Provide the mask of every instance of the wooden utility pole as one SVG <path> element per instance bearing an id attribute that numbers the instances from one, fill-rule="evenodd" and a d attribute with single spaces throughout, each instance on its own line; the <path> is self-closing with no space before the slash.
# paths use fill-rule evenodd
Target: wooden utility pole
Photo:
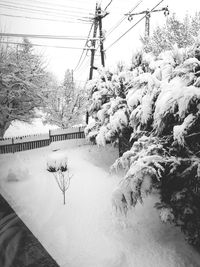
<path id="1" fill-rule="evenodd" d="M 90 81 L 93 77 L 93 69 L 96 69 L 95 65 L 94 67 L 94 62 L 96 43 L 97 37 L 96 39 L 98 27 L 99 29 L 99 39 L 100 45 L 101 63 L 104 68 L 105 66 L 105 59 L 104 44 L 103 46 L 104 41 L 104 37 L 102 27 L 102 19 L 109 13 L 102 11 L 101 7 L 96 4 L 96 7 L 94 21 L 94 25 L 93 38 L 91 44 L 91 53 L 90 68 L 89 79 Z"/>
<path id="2" fill-rule="evenodd" d="M 91 44 L 91 55 L 90 64 L 89 79 L 90 81 L 93 77 L 93 70 L 96 69 L 97 69 L 94 65 L 94 60 L 96 49 L 97 33 L 98 27 L 99 29 L 99 38 L 100 46 L 99 44 L 100 49 L 101 59 L 101 64 L 104 68 L 105 66 L 105 59 L 104 42 L 104 37 L 102 27 L 102 20 L 108 13 L 104 11 L 103 12 L 100 5 L 96 4 L 95 15 L 94 19 L 94 23 L 93 38 Z M 86 115 L 86 124 L 88 124 L 89 118 L 89 114 L 87 110 Z"/>
<path id="3" fill-rule="evenodd" d="M 155 12 L 159 12 L 164 11 L 164 15 L 166 16 L 170 14 L 169 13 L 168 6 L 165 7 L 160 9 L 155 9 L 151 11 L 147 9 L 147 10 L 141 12 L 135 13 L 129 13 L 124 15 L 128 16 L 128 20 L 131 21 L 133 20 L 133 16 L 138 15 L 146 14 L 145 15 L 145 37 L 149 37 L 150 35 L 150 21 L 151 13 Z"/>
<path id="4" fill-rule="evenodd" d="M 93 38 L 91 44 L 91 54 L 90 65 L 89 80 L 91 80 L 93 76 L 94 62 L 95 52 L 96 42 L 96 38 L 98 26 L 98 7 L 96 3 L 95 17 L 94 20 L 94 25 Z"/>
<path id="5" fill-rule="evenodd" d="M 100 46 L 101 62 L 102 66 L 105 67 L 105 57 L 104 46 L 103 42 L 104 44 L 104 38 L 102 28 L 102 18 L 106 16 L 107 12 L 105 15 L 102 15 L 102 11 L 100 7 L 98 10 L 98 15 L 99 13 L 98 17 L 99 25 L 99 30 Z"/>

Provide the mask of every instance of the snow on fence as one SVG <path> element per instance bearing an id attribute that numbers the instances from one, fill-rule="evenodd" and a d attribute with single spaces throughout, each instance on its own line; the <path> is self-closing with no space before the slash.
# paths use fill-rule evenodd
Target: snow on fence
<path id="1" fill-rule="evenodd" d="M 31 135 L 19 137 L 9 138 L 4 139 L 0 140 L 0 154 L 19 152 L 21 151 L 39 148 L 50 145 L 51 142 L 53 142 L 72 139 L 76 139 L 85 138 L 84 129 L 84 127 L 77 127 L 72 128 L 64 129 L 49 130 L 49 133 L 47 134 Z"/>

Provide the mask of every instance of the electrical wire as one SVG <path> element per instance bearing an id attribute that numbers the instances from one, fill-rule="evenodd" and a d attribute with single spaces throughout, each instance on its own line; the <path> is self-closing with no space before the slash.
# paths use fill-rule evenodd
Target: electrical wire
<path id="1" fill-rule="evenodd" d="M 115 44 L 122 38 L 131 30 L 138 24 L 147 16 L 145 15 L 134 24 L 125 32 L 117 39 L 110 45 L 104 50 L 107 51 L 109 49 Z M 158 6 L 165 0 L 161 0 L 158 4 L 155 4 L 157 5 L 153 7 L 149 12 L 149 14 Z"/>
<path id="2" fill-rule="evenodd" d="M 120 26 L 123 21 L 127 18 L 127 16 L 123 16 L 121 20 L 119 20 L 117 24 L 109 30 L 107 34 L 106 35 L 107 38 L 116 28 Z M 143 1 L 144 0 L 139 0 L 141 1 L 138 1 L 136 5 L 129 11 L 129 13 L 133 12 Z"/>
<path id="3" fill-rule="evenodd" d="M 75 15 L 77 16 L 73 15 L 68 15 L 64 13 L 62 13 L 51 11 L 46 11 L 48 13 L 44 13 L 45 11 L 45 10 L 34 9 L 32 8 L 20 7 L 15 5 L 11 5 L 3 4 L 0 3 L 0 6 L 6 9 L 12 9 L 25 12 L 24 11 L 28 12 L 27 11 L 31 13 L 39 13 L 47 16 L 51 15 L 51 16 L 53 15 L 58 17 L 61 18 L 61 17 L 64 18 L 78 19 L 81 20 L 79 19 L 86 20 L 91 19 L 91 17 L 85 16 Z"/>
<path id="4" fill-rule="evenodd" d="M 89 68 L 90 66 L 90 59 L 89 58 L 86 60 L 84 66 L 83 63 L 88 54 L 88 51 L 87 51 L 83 61 L 82 60 L 82 64 L 80 66 L 78 72 L 80 77 L 84 72 L 85 70 L 87 65 L 89 64 Z M 98 45 L 98 47 L 96 49 L 97 51 L 100 45 Z M 99 54 L 98 57 L 100 56 Z"/>
<path id="5" fill-rule="evenodd" d="M 81 19 L 75 18 L 71 17 L 73 18 L 62 17 L 61 17 L 57 15 L 53 15 L 46 13 L 47 14 L 41 13 L 39 13 L 39 15 L 43 16 L 48 17 L 50 17 L 51 20 L 53 16 L 54 19 L 55 17 L 59 19 L 65 19 L 67 18 L 69 20 L 70 18 L 70 21 L 79 22 L 91 22 L 91 20 L 89 19 Z M 19 10 L 14 9 L 16 8 L 10 7 L 12 8 L 8 7 L 5 9 L 9 9 L 14 10 L 18 12 L 28 13 L 27 12 L 27 11 Z M 33 14 L 37 14 L 38 16 L 38 12 L 36 11 L 28 11 L 28 12 Z"/>
<path id="6" fill-rule="evenodd" d="M 88 38 L 87 37 L 75 36 L 67 36 L 45 35 L 28 34 L 23 34 L 7 33 L 0 33 L 0 36 L 5 37 L 18 37 L 27 38 L 31 38 L 36 39 L 34 38 L 44 39 L 48 39 L 65 40 L 88 40 Z"/>
<path id="7" fill-rule="evenodd" d="M 81 68 L 82 70 L 82 67 L 88 55 L 88 50 L 87 50 L 84 57 L 81 62 L 80 62 L 78 67 L 75 69 L 74 68 L 74 72 L 79 72 L 80 70 Z"/>
<path id="8" fill-rule="evenodd" d="M 31 19 L 35 20 L 50 21 L 57 22 L 72 23 L 90 24 L 89 20 L 88 22 L 84 21 L 67 20 L 57 19 L 45 18 L 33 17 L 25 16 L 15 15 L 0 13 L 0 16 L 4 16 L 18 18 Z"/>
<path id="9" fill-rule="evenodd" d="M 53 9 L 55 6 L 58 7 L 70 9 L 82 10 L 81 11 L 83 10 L 86 11 L 91 11 L 85 8 L 72 6 L 67 5 L 57 4 L 58 3 L 54 4 L 49 2 L 45 2 L 36 0 L 32 0 L 32 4 L 36 3 L 37 5 L 37 3 L 41 5 L 51 6 Z"/>
<path id="10" fill-rule="evenodd" d="M 31 43 L 31 46 L 44 47 L 55 48 L 70 49 L 83 50 L 81 49 L 88 50 L 90 49 L 88 48 L 76 47 L 72 46 L 74 47 L 62 46 L 46 45 L 39 44 L 35 44 Z M 27 45 L 19 42 L 0 41 L 0 45 L 1 43 L 6 44 L 21 45 Z"/>
<path id="11" fill-rule="evenodd" d="M 90 59 L 88 58 L 80 68 L 77 72 L 76 74 L 77 76 L 77 73 L 80 78 L 84 72 L 85 73 L 87 70 L 88 72 L 88 68 L 86 68 L 90 66 Z"/>
<path id="12" fill-rule="evenodd" d="M 110 1 L 105 8 L 104 11 L 106 11 L 109 6 L 110 6 L 113 1 L 114 0 L 110 0 Z"/>
<path id="13" fill-rule="evenodd" d="M 75 68 L 74 69 L 74 73 L 78 68 L 81 63 L 82 65 L 81 61 L 85 51 L 83 48 L 83 50 L 77 64 Z M 91 25 L 88 35 L 88 40 L 89 38 L 89 37 L 91 33 L 92 29 L 94 25 L 94 21 Z M 87 55 L 87 52 L 86 54 L 82 62 L 84 61 Z M 85 47 L 87 45 L 87 41 L 86 40 Z"/>
<path id="14" fill-rule="evenodd" d="M 91 1 L 83 0 L 78 1 L 80 0 L 67 0 L 67 2 L 77 3 L 81 4 L 86 3 L 91 3 Z M 52 4 L 53 3 L 45 0 L 42 1 L 48 4 Z M 34 1 L 36 0 L 31 0 Z"/>
<path id="15" fill-rule="evenodd" d="M 32 8 L 37 9 L 44 11 L 51 11 L 55 12 L 57 11 L 62 13 L 63 14 L 71 12 L 70 13 L 70 14 L 73 13 L 81 15 L 88 15 L 88 12 L 86 12 L 71 10 L 70 11 L 62 8 L 62 9 L 57 8 L 53 7 L 47 7 L 49 6 L 43 7 L 45 6 L 41 6 L 29 4 L 26 3 L 25 5 L 23 2 L 19 2 L 19 0 L 16 4 L 16 2 L 1 0 L 1 3 L 10 5 L 14 5 L 20 7 Z"/>

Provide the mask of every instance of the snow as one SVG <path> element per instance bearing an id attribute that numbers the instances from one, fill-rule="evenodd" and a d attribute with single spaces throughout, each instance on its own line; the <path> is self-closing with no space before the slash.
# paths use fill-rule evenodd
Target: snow
<path id="1" fill-rule="evenodd" d="M 112 130 L 117 132 L 119 128 L 120 129 L 123 129 L 124 126 L 128 126 L 128 119 L 126 113 L 126 109 L 121 109 L 117 110 L 111 117 L 110 115 L 110 125 Z"/>
<path id="2" fill-rule="evenodd" d="M 0 179 L 0 190 L 20 215 L 27 225 L 61 267 L 162 267 L 192 267 L 200 266 L 200 256 L 184 241 L 183 236 L 177 228 L 160 222 L 159 215 L 153 206 L 157 200 L 156 196 L 148 197 L 143 205 L 139 205 L 127 212 L 127 217 L 112 209 L 112 193 L 121 178 L 115 175 L 110 175 L 108 171 L 110 166 L 118 156 L 118 152 L 116 148 L 109 146 L 99 148 L 95 146 L 85 144 L 84 139 L 82 145 L 67 141 L 58 142 L 58 152 L 66 155 L 68 159 L 68 165 L 73 176 L 70 187 L 66 194 L 66 205 L 62 205 L 62 195 L 51 173 L 45 170 L 48 156 L 53 153 L 51 147 L 44 148 L 12 154 L 0 155 L 0 162 L 1 174 Z M 23 180 L 8 182 L 9 168 L 17 178 L 19 174 L 18 165 L 24 170 L 28 170 L 29 174 Z"/>
<path id="3" fill-rule="evenodd" d="M 152 115 L 152 96 L 150 94 L 146 94 L 142 99 L 142 103 L 141 108 L 142 109 L 141 122 L 143 124 L 147 124 L 147 123 L 151 117 Z"/>
<path id="4" fill-rule="evenodd" d="M 61 129 L 53 129 L 49 132 L 51 132 L 51 135 L 57 135 L 62 134 L 75 133 L 79 132 L 84 131 L 84 128 L 86 127 L 71 127 L 73 128 Z"/>
<path id="5" fill-rule="evenodd" d="M 13 140 L 12 142 L 12 139 L 7 139 L 3 140 L 0 140 L 0 145 L 7 145 L 12 144 Z"/>
<path id="6" fill-rule="evenodd" d="M 8 167 L 8 171 L 6 176 L 4 176 L 5 181 L 11 182 L 16 181 L 20 181 L 27 180 L 31 178 L 30 173 L 27 167 L 19 155 L 20 154 L 12 154 L 11 159 L 12 157 L 12 165 Z"/>
<path id="7" fill-rule="evenodd" d="M 25 136 L 14 138 L 13 139 L 13 143 L 21 143 L 35 141 L 45 140 L 49 139 L 49 133 L 47 134 L 43 134 L 33 135 Z"/>
<path id="8" fill-rule="evenodd" d="M 168 221 L 173 221 L 174 217 L 172 210 L 169 208 L 162 208 L 160 211 L 160 215 L 161 221 L 166 223 Z"/>
<path id="9" fill-rule="evenodd" d="M 66 154 L 66 152 L 63 152 L 55 151 L 53 152 L 48 156 L 47 161 L 47 168 L 52 170 L 54 169 L 56 171 L 63 169 L 61 168 L 65 168 L 67 169 L 68 162 L 68 158 Z"/>
<path id="10" fill-rule="evenodd" d="M 193 114 L 189 114 L 184 120 L 182 124 L 180 125 L 175 125 L 173 129 L 173 136 L 174 140 L 178 140 L 177 141 L 180 145 L 184 146 L 185 142 L 184 137 L 187 133 L 188 128 L 191 126 L 195 119 L 195 116 Z"/>
<path id="11" fill-rule="evenodd" d="M 59 127 L 52 125 L 46 124 L 44 125 L 41 118 L 36 118 L 30 123 L 23 122 L 17 121 L 17 120 L 13 122 L 7 130 L 4 136 L 4 138 L 14 137 L 19 136 L 29 135 L 38 134 L 45 134 L 49 132 L 49 130 L 53 129 L 57 129 Z"/>
<path id="12" fill-rule="evenodd" d="M 127 103 L 130 109 L 136 107 L 141 101 L 142 97 L 142 93 L 141 91 L 143 90 L 139 90 L 131 89 L 128 93 L 126 99 L 127 97 Z"/>
<path id="13" fill-rule="evenodd" d="M 192 100 L 200 98 L 200 89 L 194 86 L 185 86 L 185 85 L 184 81 L 180 78 L 179 77 L 175 77 L 172 81 L 167 84 L 163 82 L 162 89 L 162 90 L 158 97 L 158 98 L 155 104 L 154 120 L 154 124 L 155 128 L 159 128 L 164 117 L 169 113 L 175 113 L 177 107 L 180 119 L 184 119 L 189 109 Z"/>
<path id="14" fill-rule="evenodd" d="M 100 130 L 99 131 L 98 135 L 96 137 L 96 141 L 98 146 L 105 146 L 106 144 L 106 138 L 107 128 L 106 126 L 102 126 Z"/>

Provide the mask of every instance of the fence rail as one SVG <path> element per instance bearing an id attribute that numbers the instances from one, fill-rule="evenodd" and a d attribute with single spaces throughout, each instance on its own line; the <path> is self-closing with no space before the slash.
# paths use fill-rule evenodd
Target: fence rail
<path id="1" fill-rule="evenodd" d="M 78 128 L 64 129 L 52 130 L 47 134 L 35 135 L 31 135 L 20 137 L 8 138 L 1 140 L 0 141 L 0 154 L 13 153 L 28 150 L 35 149 L 47 146 L 49 146 L 51 142 L 61 141 L 65 140 L 76 139 L 81 139 L 85 138 L 84 129 L 84 127 L 76 127 Z"/>

